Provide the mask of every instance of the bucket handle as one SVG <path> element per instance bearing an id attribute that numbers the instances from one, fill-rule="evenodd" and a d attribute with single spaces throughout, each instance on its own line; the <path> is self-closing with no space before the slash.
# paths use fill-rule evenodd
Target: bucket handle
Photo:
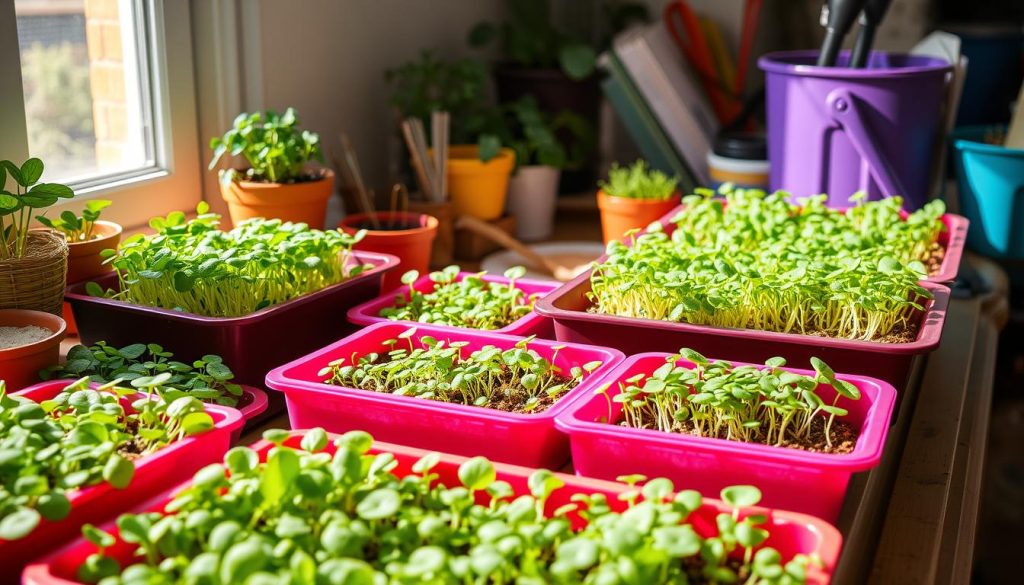
<path id="1" fill-rule="evenodd" d="M 870 173 L 878 183 L 885 197 L 907 194 L 887 159 L 882 153 L 878 142 L 872 132 L 864 123 L 865 118 L 861 109 L 860 100 L 846 88 L 837 88 L 829 93 L 826 99 L 829 114 L 834 123 L 844 129 L 853 147 L 868 164 Z"/>

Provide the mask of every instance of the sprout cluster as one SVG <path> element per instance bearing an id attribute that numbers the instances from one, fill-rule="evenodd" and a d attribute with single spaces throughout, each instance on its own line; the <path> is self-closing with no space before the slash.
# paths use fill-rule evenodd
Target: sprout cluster
<path id="1" fill-rule="evenodd" d="M 283 444 L 288 435 L 282 431 L 267 432 L 275 444 L 263 463 L 255 451 L 241 446 L 228 451 L 223 462 L 199 470 L 190 486 L 177 494 L 163 513 L 124 514 L 116 522 L 121 539 L 138 547 L 127 568 L 103 551 L 117 542 L 113 535 L 86 525 L 84 535 L 100 548 L 78 568 L 81 580 L 102 585 L 236 584 L 351 585 L 446 583 L 508 585 L 667 583 L 695 582 L 768 584 L 806 582 L 807 569 L 818 560 L 803 555 L 784 560 L 777 550 L 762 545 L 769 536 L 766 516 L 742 512 L 759 501 L 760 492 L 750 485 L 727 488 L 721 495 L 732 510 L 718 514 L 713 526 L 689 519 L 703 504 L 699 492 L 675 492 L 672 482 L 659 478 L 637 488 L 638 476 L 627 478 L 635 484 L 614 503 L 602 494 L 576 493 L 569 503 L 548 513 L 550 500 L 565 484 L 545 469 L 532 474 L 519 496 L 484 457 L 469 459 L 458 468 L 458 485 L 441 485 L 434 470 L 441 459 L 435 452 L 425 456 L 400 477 L 393 472 L 400 465 L 392 453 L 371 454 L 372 437 L 356 430 L 337 438 L 333 455 L 327 434 L 316 428 L 302 438 L 300 451 Z"/>
<path id="2" fill-rule="evenodd" d="M 640 373 L 620 383 L 620 391 L 612 400 L 622 404 L 622 423 L 629 427 L 655 429 L 666 432 L 689 432 L 700 436 L 780 446 L 810 443 L 814 423 L 824 416 L 823 430 L 827 446 L 832 447 L 831 431 L 835 417 L 845 417 L 849 412 L 837 405 L 841 397 L 857 401 L 861 394 L 853 384 L 837 378 L 829 366 L 817 358 L 810 359 L 817 374 L 813 377 L 780 370 L 786 361 L 780 357 L 769 359 L 764 369 L 753 365 L 735 366 L 726 361 L 710 360 L 693 350 L 684 348 L 651 374 Z M 826 403 L 816 392 L 822 384 L 832 386 L 837 393 L 831 403 Z M 681 358 L 693 365 L 678 364 Z M 607 391 L 607 384 L 600 391 Z"/>
<path id="3" fill-rule="evenodd" d="M 485 273 L 470 275 L 458 281 L 460 268 L 454 265 L 428 275 L 435 286 L 432 291 L 422 292 L 413 287 L 420 274 L 414 270 L 403 274 L 402 282 L 409 287 L 395 298 L 395 305 L 381 310 L 379 316 L 392 320 L 417 322 L 485 330 L 502 329 L 530 313 L 538 295 L 528 295 L 522 290 L 515 287 L 515 280 L 526 274 L 524 267 L 512 267 L 504 273 L 509 283 L 487 282 L 481 278 Z"/>
<path id="4" fill-rule="evenodd" d="M 71 510 L 66 491 L 105 482 L 119 489 L 127 488 L 134 474 L 133 459 L 188 436 L 204 432 L 213 427 L 213 420 L 198 400 L 179 391 L 164 391 L 168 375 L 133 380 L 134 389 L 122 389 L 109 384 L 94 390 L 88 388 L 89 378 L 83 378 L 70 385 L 52 399 L 37 403 L 23 397 L 7 395 L 2 380 L 0 384 L 0 540 L 18 540 L 30 534 L 43 519 L 58 520 L 65 518 Z M 154 393 L 132 402 L 130 411 L 122 406 L 120 398 L 138 391 Z"/>
<path id="5" fill-rule="evenodd" d="M 227 317 L 242 316 L 323 288 L 359 274 L 366 266 L 348 266 L 350 249 L 363 235 L 349 235 L 336 230 L 324 231 L 310 229 L 306 224 L 259 219 L 248 220 L 227 232 L 218 229 L 220 215 L 209 213 L 208 204 L 201 202 L 197 208 L 198 216 L 188 221 L 181 211 L 152 219 L 149 225 L 157 232 L 152 235 L 136 234 L 121 243 L 112 263 L 119 277 L 120 292 L 104 291 L 93 282 L 87 287 L 91 295 L 111 297 L 137 304 L 177 310 L 204 316 Z"/>
<path id="6" fill-rule="evenodd" d="M 326 383 L 348 387 L 462 404 L 494 408 L 504 405 L 504 409 L 525 412 L 537 412 L 577 385 L 585 375 L 599 368 L 602 362 L 595 361 L 571 368 L 567 376 L 554 362 L 558 353 L 564 346 L 557 346 L 550 362 L 528 346 L 532 338 L 523 339 L 510 349 L 504 350 L 488 345 L 465 356 L 464 349 L 469 342 L 439 340 L 430 336 L 422 336 L 417 345 L 411 340 L 417 329 L 411 328 L 385 344 L 393 348 L 385 354 L 371 353 L 359 357 L 341 358 L 331 362 L 318 373 Z M 403 340 L 409 347 L 401 347 Z"/>
<path id="7" fill-rule="evenodd" d="M 676 191 L 678 180 L 658 170 L 649 168 L 644 160 L 639 160 L 629 167 L 621 167 L 614 163 L 609 171 L 607 181 L 601 181 L 599 185 L 603 192 L 610 196 L 634 199 L 653 200 L 668 200 Z"/>
<path id="8" fill-rule="evenodd" d="M 927 273 L 923 261 L 930 257 L 943 227 L 940 217 L 945 210 L 941 201 L 934 201 L 902 220 L 899 198 L 858 204 L 844 213 L 825 206 L 826 196 L 810 197 L 800 206 L 788 203 L 784 192 L 769 194 L 755 190 L 727 191 L 724 201 L 704 190 L 683 200 L 684 209 L 671 220 L 677 225 L 670 236 L 655 223 L 643 234 L 635 235 L 632 247 L 613 241 L 607 246 L 608 260 L 593 269 L 590 298 L 598 313 L 723 327 L 799 333 L 860 340 L 884 340 L 888 335 L 914 334 L 917 314 L 931 295 L 918 282 Z"/>

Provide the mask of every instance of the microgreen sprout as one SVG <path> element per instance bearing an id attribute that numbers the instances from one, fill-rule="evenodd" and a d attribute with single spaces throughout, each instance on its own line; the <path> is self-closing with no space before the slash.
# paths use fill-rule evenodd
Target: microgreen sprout
<path id="1" fill-rule="evenodd" d="M 918 282 L 927 272 L 924 261 L 933 261 L 944 206 L 936 200 L 902 220 L 899 197 L 859 204 L 845 213 L 825 207 L 825 196 L 810 197 L 800 207 L 786 202 L 787 194 L 745 190 L 726 191 L 725 202 L 706 189 L 683 199 L 684 208 L 672 221 L 677 225 L 670 236 L 655 223 L 643 234 L 634 235 L 632 247 L 610 241 L 607 261 L 594 268 L 590 298 L 598 313 L 725 327 L 821 335 L 839 338 L 904 342 L 914 337 L 922 304 L 932 296 Z"/>
<path id="2" fill-rule="evenodd" d="M 179 310 L 203 316 L 230 317 L 242 316 L 346 280 L 362 272 L 367 267 L 349 263 L 352 246 L 362 238 L 362 231 L 352 236 L 336 230 L 322 231 L 311 229 L 305 224 L 250 218 L 226 233 L 217 228 L 220 216 L 209 212 L 208 204 L 201 202 L 197 207 L 198 216 L 188 221 L 182 211 L 152 219 L 149 224 L 157 232 L 152 235 L 137 234 L 123 241 L 111 262 L 118 275 L 120 291 L 104 291 L 94 282 L 86 286 L 90 294 L 115 298 L 137 304 Z"/>
<path id="3" fill-rule="evenodd" d="M 808 568 L 821 562 L 814 556 L 797 555 L 787 560 L 768 545 L 767 517 L 746 510 L 759 502 L 760 492 L 752 486 L 729 487 L 720 494 L 730 509 L 717 514 L 714 524 L 690 519 L 704 504 L 699 492 L 675 492 L 672 482 L 661 478 L 644 483 L 620 513 L 604 494 L 575 493 L 566 504 L 550 511 L 552 497 L 565 489 L 563 480 L 543 469 L 532 474 L 520 496 L 487 459 L 476 457 L 461 463 L 455 480 L 446 485 L 437 481 L 438 454 L 430 453 L 415 463 L 407 474 L 395 475 L 398 462 L 392 453 L 371 453 L 372 437 L 356 430 L 331 442 L 320 428 L 304 436 L 298 449 L 284 443 L 288 434 L 275 430 L 267 437 L 276 443 L 263 460 L 249 447 L 235 447 L 222 460 L 197 472 L 190 486 L 174 495 L 163 513 L 124 514 L 116 520 L 120 539 L 138 548 L 126 567 L 105 552 L 117 542 L 112 535 L 89 525 L 82 532 L 98 549 L 78 568 L 79 579 L 100 585 L 209 583 L 382 584 L 454 583 L 508 585 L 595 583 L 804 583 Z"/>
<path id="4" fill-rule="evenodd" d="M 422 292 L 413 287 L 420 274 L 415 270 L 404 273 L 401 282 L 409 287 L 396 297 L 394 306 L 381 309 L 380 316 L 391 320 L 408 321 L 489 330 L 501 329 L 530 313 L 538 295 L 529 295 L 515 286 L 515 281 L 525 274 L 525 268 L 518 266 L 506 270 L 504 274 L 509 283 L 488 282 L 481 278 L 485 273 L 469 275 L 459 281 L 460 268 L 454 265 L 428 275 L 435 286 L 432 291 Z"/>
<path id="5" fill-rule="evenodd" d="M 676 192 L 677 179 L 669 176 L 655 169 L 650 169 L 645 161 L 639 160 L 629 167 L 621 167 L 614 163 L 609 171 L 607 181 L 601 181 L 599 185 L 603 192 L 611 196 L 624 198 L 654 200 L 667 200 Z"/>
<path id="6" fill-rule="evenodd" d="M 111 200 L 94 199 L 88 201 L 80 217 L 70 210 L 62 211 L 58 218 L 51 219 L 43 215 L 36 216 L 37 221 L 47 227 L 61 232 L 69 243 L 85 242 L 94 239 L 95 222 L 99 219 L 101 211 L 112 204 Z"/>

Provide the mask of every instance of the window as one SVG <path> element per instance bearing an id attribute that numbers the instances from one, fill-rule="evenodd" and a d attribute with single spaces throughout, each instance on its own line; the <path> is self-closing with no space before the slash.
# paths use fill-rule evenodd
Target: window
<path id="1" fill-rule="evenodd" d="M 44 180 L 66 183 L 76 191 L 76 200 L 66 206 L 71 209 L 84 205 L 84 199 L 98 196 L 113 199 L 115 203 L 105 214 L 127 226 L 142 225 L 149 217 L 176 209 L 188 210 L 199 201 L 201 190 L 192 65 L 189 2 L 152 0 L 0 0 L 0 23 L 12 12 L 16 21 L 16 35 L 0 24 L 0 75 L 17 67 L 22 84 L 0 83 L 0 123 L 13 119 L 14 136 L 0 137 L 0 158 L 23 159 L 29 156 L 40 157 L 46 165 Z"/>

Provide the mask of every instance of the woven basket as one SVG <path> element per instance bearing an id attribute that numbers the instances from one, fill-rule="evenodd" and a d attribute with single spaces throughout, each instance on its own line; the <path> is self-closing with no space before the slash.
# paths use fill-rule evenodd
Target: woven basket
<path id="1" fill-rule="evenodd" d="M 61 315 L 67 270 L 68 245 L 61 235 L 50 231 L 34 230 L 28 233 L 24 257 L 17 259 L 8 259 L 0 260 L 0 309 L 32 309 Z"/>

